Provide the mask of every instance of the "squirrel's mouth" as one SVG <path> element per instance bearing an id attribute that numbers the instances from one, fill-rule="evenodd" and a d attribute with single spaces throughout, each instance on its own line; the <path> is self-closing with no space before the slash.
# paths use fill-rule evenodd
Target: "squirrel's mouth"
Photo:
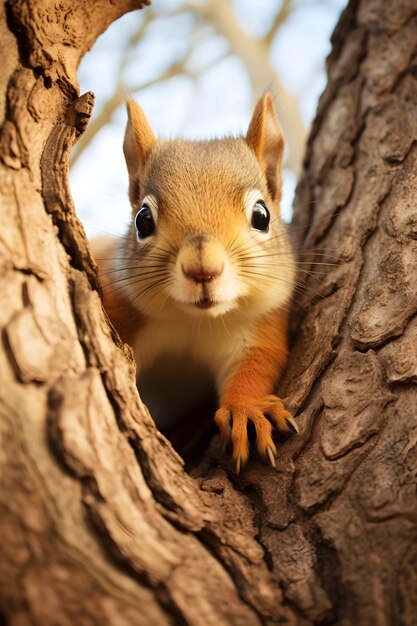
<path id="1" fill-rule="evenodd" d="M 202 299 L 194 303 L 197 308 L 202 309 L 208 309 L 212 307 L 216 304 L 212 299 L 207 297 L 203 297 Z"/>
<path id="2" fill-rule="evenodd" d="M 236 306 L 236 301 L 229 301 L 215 300 L 209 297 L 203 297 L 198 300 L 186 303 L 177 301 L 178 306 L 184 311 L 190 314 L 199 315 L 205 317 L 207 316 L 212 317 L 216 317 L 219 315 L 225 314 Z"/>

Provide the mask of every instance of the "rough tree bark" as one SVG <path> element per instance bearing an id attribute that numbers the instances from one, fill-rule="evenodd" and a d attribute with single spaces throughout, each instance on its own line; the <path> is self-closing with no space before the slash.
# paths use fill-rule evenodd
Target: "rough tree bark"
<path id="1" fill-rule="evenodd" d="M 122 13 L 139 6 L 141 0 L 60 0 L 14 0 L 2 5 L 0 36 L 2 56 L 0 120 L 1 258 L 0 437 L 0 588 L 2 623 L 15 625 L 246 625 L 281 623 L 299 625 L 414 625 L 417 612 L 417 506 L 415 482 L 417 467 L 417 274 L 417 216 L 416 212 L 417 132 L 417 2 L 351 1 L 336 31 L 328 69 L 330 82 L 321 100 L 310 140 L 298 197 L 294 230 L 301 250 L 313 250 L 311 264 L 300 267 L 322 273 L 309 278 L 300 304 L 294 311 L 294 340 L 290 364 L 282 387 L 303 431 L 300 437 L 281 442 L 277 471 L 255 462 L 237 479 L 214 439 L 204 461 L 190 478 L 172 447 L 156 430 L 136 392 L 131 354 L 110 329 L 100 305 L 94 268 L 83 231 L 76 217 L 67 184 L 68 151 L 88 120 L 93 96 L 78 97 L 75 71 L 80 59 L 102 30 Z"/>

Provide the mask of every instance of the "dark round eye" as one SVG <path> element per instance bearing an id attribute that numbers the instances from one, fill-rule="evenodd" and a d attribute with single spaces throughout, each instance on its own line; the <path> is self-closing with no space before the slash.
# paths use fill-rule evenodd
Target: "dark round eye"
<path id="1" fill-rule="evenodd" d="M 270 219 L 270 214 L 268 209 L 263 201 L 258 201 L 255 205 L 253 210 L 251 222 L 252 227 L 257 230 L 262 231 L 267 231 L 269 227 Z"/>
<path id="2" fill-rule="evenodd" d="M 139 238 L 143 239 L 153 234 L 156 228 L 155 224 L 150 207 L 144 203 L 136 215 L 135 220 L 135 225 Z"/>

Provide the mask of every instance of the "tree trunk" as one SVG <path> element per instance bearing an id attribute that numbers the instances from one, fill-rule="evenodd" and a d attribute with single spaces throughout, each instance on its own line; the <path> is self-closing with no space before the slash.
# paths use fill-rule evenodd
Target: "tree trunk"
<path id="1" fill-rule="evenodd" d="M 237 479 L 216 438 L 191 478 L 169 443 L 157 432 L 136 392 L 132 355 L 108 325 L 100 303 L 94 267 L 83 230 L 76 217 L 68 187 L 67 164 L 70 149 L 89 119 L 93 95 L 79 96 L 75 72 L 81 58 L 100 33 L 119 15 L 140 5 L 142 0 L 60 0 L 13 0 L 2 6 L 0 32 L 2 51 L 0 134 L 1 235 L 0 460 L 0 588 L 2 623 L 13 625 L 231 625 L 414 625 L 417 612 L 417 506 L 415 481 L 417 469 L 417 274 L 417 218 L 415 209 L 417 160 L 417 10 L 416 1 L 353 0 L 335 32 L 329 66 L 329 84 L 321 100 L 309 144 L 296 204 L 294 235 L 301 254 L 300 274 L 309 277 L 293 316 L 293 346 L 289 368 L 281 385 L 302 429 L 301 437 L 281 441 L 278 470 L 253 462 Z"/>

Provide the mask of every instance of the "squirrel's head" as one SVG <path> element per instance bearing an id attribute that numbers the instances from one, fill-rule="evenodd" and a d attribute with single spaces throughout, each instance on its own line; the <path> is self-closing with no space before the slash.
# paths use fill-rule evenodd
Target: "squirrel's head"
<path id="1" fill-rule="evenodd" d="M 129 194 L 133 212 L 127 254 L 118 266 L 124 275 L 125 293 L 138 309 L 152 317 L 172 305 L 194 315 L 216 316 L 240 308 L 265 312 L 286 304 L 291 294 L 294 277 L 294 266 L 287 235 L 279 217 L 279 206 L 281 195 L 281 174 L 284 140 L 270 95 L 266 94 L 257 103 L 245 138 L 218 139 L 206 141 L 160 140 L 156 139 L 142 109 L 132 100 L 127 101 L 128 119 L 124 143 L 124 151 L 129 174 Z"/>

